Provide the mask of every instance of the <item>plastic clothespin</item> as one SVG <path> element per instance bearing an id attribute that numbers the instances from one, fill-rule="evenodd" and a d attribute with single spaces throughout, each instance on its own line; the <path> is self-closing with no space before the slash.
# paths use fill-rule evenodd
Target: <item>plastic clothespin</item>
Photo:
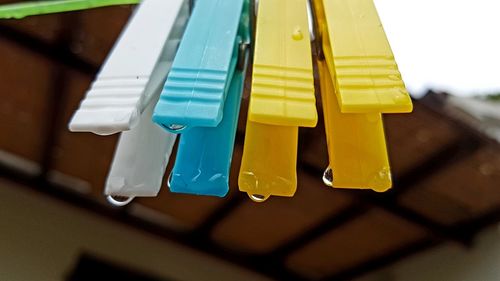
<path id="1" fill-rule="evenodd" d="M 161 87 L 155 90 L 153 99 L 140 117 L 139 124 L 129 131 L 123 132 L 120 138 L 106 184 L 105 194 L 112 196 L 116 196 L 128 198 L 139 197 L 148 197 L 157 196 L 161 186 L 163 177 L 177 136 L 167 132 L 155 124 L 151 120 L 154 107 L 159 98 Z M 179 14 L 173 31 L 168 39 L 164 56 L 167 62 L 161 62 L 166 64 L 167 68 L 170 68 L 189 16 L 189 6 L 187 1 L 184 3 Z M 121 202 L 113 198 L 108 199 L 113 203 L 119 205 Z"/>
<path id="2" fill-rule="evenodd" d="M 152 197 L 156 196 L 160 190 L 165 171 L 168 164 L 171 153 L 176 140 L 176 135 L 166 132 L 151 121 L 151 117 L 153 112 L 154 103 L 151 103 L 141 117 L 138 125 L 131 130 L 122 133 L 119 140 L 105 186 L 105 194 L 109 196 L 107 200 L 118 206 L 127 204 L 135 197 Z"/>
<path id="3" fill-rule="evenodd" d="M 56 13 L 89 9 L 114 5 L 135 4 L 139 3 L 141 0 L 53 0 L 51 1 L 47 1 L 25 2 L 0 5 L 0 19 L 19 19 L 30 16 L 37 15 L 42 15 Z"/>
<path id="4" fill-rule="evenodd" d="M 308 16 L 308 0 L 260 0 L 258 8 L 255 48 L 251 95 L 242 162 L 239 177 L 239 185 L 240 191 L 245 192 L 256 202 L 262 202 L 268 199 L 271 195 L 282 196 L 293 196 L 296 190 L 296 167 L 298 136 L 298 126 L 313 127 L 317 124 L 317 115 L 314 91 L 314 82 Z"/>
<path id="5" fill-rule="evenodd" d="M 412 102 L 403 82 L 388 41 L 374 4 L 372 0 L 353 0 L 349 1 L 337 0 L 320 1 L 323 5 L 325 32 L 327 39 L 323 41 L 324 54 L 327 59 L 327 63 L 332 72 L 337 90 L 336 93 L 342 113 L 365 113 L 369 112 L 382 113 L 406 113 L 412 111 Z"/>
<path id="6" fill-rule="evenodd" d="M 323 179 L 326 185 L 341 188 L 372 189 L 379 192 L 385 191 L 391 187 L 391 177 L 384 132 L 382 118 L 380 113 L 359 114 L 355 113 L 341 113 L 329 70 L 325 61 L 318 60 L 318 66 L 326 132 L 330 162 L 329 166 L 325 172 Z"/>
<path id="7" fill-rule="evenodd" d="M 78 112 L 75 116 L 70 127 L 75 126 L 79 129 L 87 129 L 93 132 L 108 133 L 124 131 L 121 135 L 106 183 L 105 193 L 112 204 L 122 206 L 128 203 L 136 196 L 156 196 L 160 189 L 162 179 L 177 136 L 166 132 L 151 121 L 154 106 L 159 97 L 163 83 L 170 68 L 189 16 L 189 5 L 187 0 L 166 1 L 162 0 L 144 0 L 136 12 L 118 41 Z M 146 36 L 144 30 L 150 30 L 152 34 Z M 146 106 L 145 110 L 141 114 L 142 106 Z M 137 84 L 136 79 L 142 81 Z"/>
<path id="8" fill-rule="evenodd" d="M 325 184 L 339 188 L 372 189 L 379 192 L 387 191 L 392 184 L 381 113 L 411 112 L 412 102 L 402 80 L 384 31 L 372 0 L 325 0 L 314 1 L 319 36 L 318 45 L 318 65 L 330 164 L 323 177 Z"/>
<path id="9" fill-rule="evenodd" d="M 167 44 L 169 36 L 179 37 L 172 32 L 182 32 L 182 29 L 175 26 L 181 24 L 177 21 L 182 6 L 185 1 L 181 0 L 166 1 L 162 0 L 144 0 L 139 6 L 131 20 L 117 42 L 111 53 L 104 64 L 82 103 L 70 122 L 70 130 L 77 132 L 91 132 L 101 135 L 108 135 L 129 130 L 139 123 L 139 119 L 142 113 L 154 97 L 155 89 L 160 89 L 164 82 L 169 69 L 168 58 L 171 54 L 172 46 Z"/>
<path id="10" fill-rule="evenodd" d="M 172 192 L 224 197 L 229 191 L 229 173 L 246 70 L 250 40 L 249 0 L 197 0 L 174 62 L 163 91 L 154 113 L 153 120 L 171 132 L 178 133 L 182 132 L 175 164 L 169 179 L 169 186 Z"/>

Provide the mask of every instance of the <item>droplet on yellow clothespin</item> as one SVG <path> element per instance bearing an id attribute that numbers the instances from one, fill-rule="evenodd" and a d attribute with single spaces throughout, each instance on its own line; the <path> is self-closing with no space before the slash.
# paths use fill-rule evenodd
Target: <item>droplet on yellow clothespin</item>
<path id="1" fill-rule="evenodd" d="M 296 27 L 293 32 L 292 37 L 293 39 L 299 41 L 297 40 L 302 40 L 304 37 L 302 32 L 300 28 L 301 27 Z"/>

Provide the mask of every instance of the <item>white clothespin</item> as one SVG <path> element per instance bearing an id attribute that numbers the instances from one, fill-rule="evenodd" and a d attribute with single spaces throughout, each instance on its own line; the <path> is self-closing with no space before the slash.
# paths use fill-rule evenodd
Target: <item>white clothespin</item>
<path id="1" fill-rule="evenodd" d="M 158 195 L 169 158 L 177 136 L 167 132 L 153 123 L 151 119 L 153 110 L 161 92 L 165 80 L 170 68 L 189 16 L 189 5 L 187 0 L 144 0 L 121 36 L 70 124 L 70 130 L 92 132 L 103 135 L 122 132 L 106 183 L 105 192 L 110 203 L 119 206 L 127 205 L 134 197 L 149 197 Z"/>
<path id="2" fill-rule="evenodd" d="M 152 197 L 156 196 L 160 190 L 165 170 L 168 164 L 171 153 L 176 140 L 176 135 L 165 131 L 165 130 L 153 123 L 151 119 L 153 110 L 157 100 L 156 98 L 150 104 L 141 117 L 138 125 L 131 130 L 121 134 L 115 153 L 105 186 L 105 194 L 112 197 L 116 196 L 129 198 L 140 197 Z"/>
<path id="3" fill-rule="evenodd" d="M 172 33 L 184 31 L 177 25 L 184 24 L 177 20 L 184 2 L 183 0 L 143 0 L 136 12 L 115 45 L 83 101 L 71 120 L 69 127 L 72 132 L 91 132 L 101 135 L 108 135 L 129 130 L 139 123 L 140 116 L 152 99 L 156 90 L 163 85 L 169 68 L 168 62 L 167 39 L 172 36 L 179 37 Z"/>

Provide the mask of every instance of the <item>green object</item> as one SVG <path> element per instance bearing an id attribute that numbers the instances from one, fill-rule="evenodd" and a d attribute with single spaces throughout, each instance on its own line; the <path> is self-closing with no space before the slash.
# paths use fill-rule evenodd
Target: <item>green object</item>
<path id="1" fill-rule="evenodd" d="M 20 19 L 28 16 L 39 15 L 72 11 L 82 10 L 107 6 L 127 4 L 136 4 L 140 2 L 140 0 L 53 0 L 51 1 L 38 1 L 17 3 L 0 5 L 0 19 Z"/>
<path id="2" fill-rule="evenodd" d="M 493 94 L 486 96 L 486 99 L 497 102 L 500 102 L 500 93 L 496 94 Z"/>

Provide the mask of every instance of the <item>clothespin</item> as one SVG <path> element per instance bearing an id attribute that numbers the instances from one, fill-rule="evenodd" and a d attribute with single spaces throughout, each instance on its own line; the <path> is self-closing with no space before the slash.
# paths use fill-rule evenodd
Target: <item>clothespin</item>
<path id="1" fill-rule="evenodd" d="M 172 32 L 179 31 L 177 19 L 184 1 L 180 0 L 167 1 L 161 0 L 144 0 L 139 6 L 133 17 L 120 37 L 93 84 L 70 122 L 70 130 L 76 132 L 91 132 L 101 135 L 108 135 L 129 130 L 138 124 L 140 116 L 164 82 L 169 69 L 168 57 L 175 53 L 175 49 L 167 44 L 168 39 Z"/>
<path id="2" fill-rule="evenodd" d="M 109 134 L 123 131 L 120 138 L 106 183 L 105 193 L 111 203 L 120 206 L 127 204 L 136 196 L 156 196 L 160 189 L 163 176 L 177 135 L 168 133 L 154 124 L 151 119 L 154 106 L 159 97 L 163 83 L 170 68 L 189 16 L 189 5 L 187 0 L 166 1 L 162 0 L 143 0 L 121 36 L 70 124 L 72 131 L 89 131 L 102 134 Z"/>
<path id="3" fill-rule="evenodd" d="M 314 92 L 314 82 L 308 18 L 308 0 L 260 0 L 258 6 L 255 49 L 253 71 L 251 95 L 242 162 L 239 177 L 239 189 L 249 195 L 252 200 L 259 202 L 267 200 L 271 195 L 282 196 L 293 196 L 296 190 L 296 169 L 298 134 L 298 127 L 314 127 L 317 122 L 317 115 Z"/>
<path id="4" fill-rule="evenodd" d="M 324 175 L 325 184 L 339 188 L 348 188 L 371 189 L 382 193 L 392 186 L 381 113 L 400 113 L 413 111 L 411 99 L 406 90 L 389 44 L 372 0 L 319 0 L 314 1 L 318 33 L 318 66 L 319 72 L 330 163 Z"/>
<path id="5" fill-rule="evenodd" d="M 170 132 L 182 133 L 173 170 L 169 179 L 169 186 L 172 192 L 217 196 L 221 197 L 227 195 L 229 188 L 229 173 L 246 70 L 250 40 L 249 0 L 197 0 L 171 70 L 153 116 L 153 120 Z"/>
<path id="6" fill-rule="evenodd" d="M 131 130 L 121 133 L 110 170 L 106 181 L 105 190 L 105 194 L 108 195 L 108 201 L 114 205 L 121 206 L 128 204 L 136 197 L 152 197 L 156 196 L 160 190 L 165 171 L 168 164 L 171 153 L 176 140 L 176 135 L 167 132 L 152 122 L 151 119 L 155 103 L 152 102 L 141 116 L 139 124 Z"/>

